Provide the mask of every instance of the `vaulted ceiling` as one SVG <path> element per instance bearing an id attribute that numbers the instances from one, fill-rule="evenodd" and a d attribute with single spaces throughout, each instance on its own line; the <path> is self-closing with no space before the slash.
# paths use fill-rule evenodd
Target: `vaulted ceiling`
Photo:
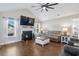
<path id="1" fill-rule="evenodd" d="M 12 3 L 14 4 L 10 3 L 0 3 L 0 12 L 11 10 L 23 9 L 27 9 L 28 10 L 32 13 L 42 21 L 46 21 L 47 20 L 56 18 L 70 15 L 78 14 L 79 12 L 79 3 L 59 3 L 59 4 L 55 6 L 51 6 L 55 8 L 56 9 L 48 9 L 49 11 L 48 12 L 44 11 L 41 12 L 40 8 L 39 10 L 36 10 L 40 7 L 38 7 L 35 8 L 31 6 L 40 6 L 40 4 L 34 3 Z"/>

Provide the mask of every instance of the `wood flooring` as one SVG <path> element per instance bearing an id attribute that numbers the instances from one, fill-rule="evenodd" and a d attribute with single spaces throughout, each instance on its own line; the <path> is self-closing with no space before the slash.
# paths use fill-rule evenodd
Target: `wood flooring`
<path id="1" fill-rule="evenodd" d="M 15 43 L 5 45 L 1 46 L 0 51 L 0 56 L 58 56 L 61 52 L 63 48 L 63 44 L 59 43 L 51 42 L 43 47 L 40 46 L 42 45 L 35 44 L 34 41 L 30 40 L 28 41 L 22 41 Z"/>

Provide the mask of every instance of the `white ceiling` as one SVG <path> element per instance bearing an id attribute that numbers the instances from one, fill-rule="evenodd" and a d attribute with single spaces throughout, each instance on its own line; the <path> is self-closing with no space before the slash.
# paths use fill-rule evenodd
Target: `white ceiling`
<path id="1" fill-rule="evenodd" d="M 79 13 L 79 3 L 59 3 L 59 4 L 55 6 L 51 6 L 55 8 L 55 9 L 51 10 L 53 9 L 49 9 L 49 11 L 47 12 L 45 11 L 41 12 L 40 8 L 39 10 L 35 10 L 39 8 L 39 7 L 34 8 L 31 6 L 41 6 L 39 4 L 33 3 L 15 3 L 17 4 L 13 3 L 15 4 L 9 3 L 3 3 L 1 4 L 0 2 L 0 12 L 5 11 L 11 10 L 22 9 L 26 8 L 27 9 L 31 12 L 42 21 L 47 21 L 45 20 L 53 19 L 59 17 L 70 15 L 77 14 Z"/>

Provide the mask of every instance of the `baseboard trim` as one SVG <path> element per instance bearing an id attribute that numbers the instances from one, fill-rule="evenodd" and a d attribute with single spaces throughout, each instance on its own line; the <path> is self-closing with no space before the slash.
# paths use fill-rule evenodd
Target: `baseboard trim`
<path id="1" fill-rule="evenodd" d="M 22 40 L 18 40 L 16 41 L 12 41 L 1 43 L 0 44 L 0 45 L 4 45 L 14 43 L 21 41 Z"/>

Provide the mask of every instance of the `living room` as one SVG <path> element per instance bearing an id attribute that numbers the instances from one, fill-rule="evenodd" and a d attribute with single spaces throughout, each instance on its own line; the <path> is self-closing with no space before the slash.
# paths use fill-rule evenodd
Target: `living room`
<path id="1" fill-rule="evenodd" d="M 0 34 L 1 32 L 0 37 L 0 56 L 78 56 L 79 54 L 79 39 L 78 41 L 79 37 L 79 26 L 78 28 L 79 24 L 79 7 L 78 9 L 79 3 L 3 3 L 1 4 L 0 5 Z M 32 21 L 29 21 L 30 20 Z"/>

